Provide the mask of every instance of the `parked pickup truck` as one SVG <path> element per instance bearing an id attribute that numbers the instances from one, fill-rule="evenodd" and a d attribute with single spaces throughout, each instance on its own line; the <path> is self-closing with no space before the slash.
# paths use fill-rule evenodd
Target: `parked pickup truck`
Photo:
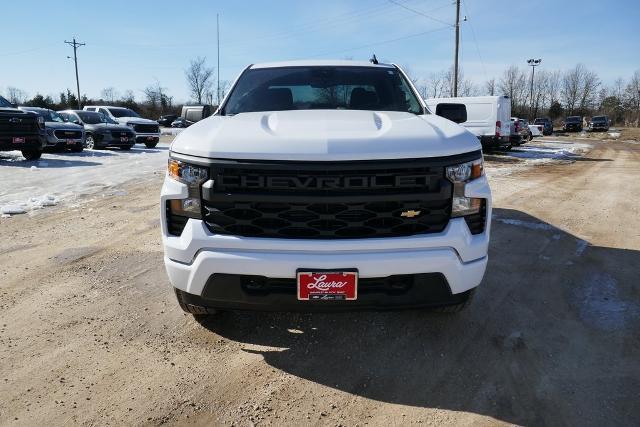
<path id="1" fill-rule="evenodd" d="M 608 131 L 610 126 L 610 122 L 608 116 L 595 116 L 590 119 L 589 125 L 589 131 Z"/>
<path id="2" fill-rule="evenodd" d="M 147 119 L 141 117 L 134 111 L 127 108 L 111 106 L 85 106 L 82 110 L 100 112 L 111 119 L 121 124 L 131 127 L 136 134 L 136 142 L 145 144 L 146 148 L 153 148 L 158 144 L 160 135 L 159 125 L 156 121 Z"/>
<path id="3" fill-rule="evenodd" d="M 404 72 L 397 65 L 350 61 L 322 61 L 316 60 L 255 64 L 244 69 L 217 113 L 188 127 L 177 136 L 170 149 L 167 174 L 161 192 L 161 223 L 165 267 L 181 308 L 197 316 L 227 309 L 288 310 L 348 310 L 359 308 L 439 307 L 447 312 L 465 308 L 486 271 L 491 215 L 491 193 L 484 170 L 480 140 L 464 127 L 431 113 Z"/>
<path id="4" fill-rule="evenodd" d="M 20 150 L 25 160 L 35 160 L 41 157 L 46 142 L 43 136 L 44 130 L 44 123 L 43 119 L 33 112 L 19 110 L 12 104 L 4 98 L 0 96 L 0 151 L 9 151 Z"/>

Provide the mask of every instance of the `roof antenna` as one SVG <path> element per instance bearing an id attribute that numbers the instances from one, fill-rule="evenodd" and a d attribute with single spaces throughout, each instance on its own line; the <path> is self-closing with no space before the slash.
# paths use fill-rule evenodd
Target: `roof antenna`
<path id="1" fill-rule="evenodd" d="M 378 62 L 377 58 L 375 54 L 373 54 L 372 58 L 370 60 L 371 63 L 374 64 L 378 64 Z"/>

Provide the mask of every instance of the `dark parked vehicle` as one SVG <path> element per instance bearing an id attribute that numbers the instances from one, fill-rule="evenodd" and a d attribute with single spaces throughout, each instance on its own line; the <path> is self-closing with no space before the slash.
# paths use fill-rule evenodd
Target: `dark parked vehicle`
<path id="1" fill-rule="evenodd" d="M 35 160 L 41 157 L 46 142 L 44 138 L 44 122 L 42 118 L 33 112 L 20 110 L 4 98 L 0 96 L 0 151 L 10 151 L 19 150 L 26 160 Z"/>
<path id="2" fill-rule="evenodd" d="M 33 112 L 38 115 L 43 119 L 45 127 L 45 135 L 46 143 L 45 150 L 52 151 L 63 151 L 68 149 L 74 152 L 82 152 L 84 147 L 84 139 L 85 135 L 84 128 L 80 125 L 66 122 L 63 117 L 56 112 L 50 109 L 35 107 L 19 107 L 21 110 Z"/>
<path id="3" fill-rule="evenodd" d="M 543 135 L 551 135 L 553 132 L 553 123 L 550 118 L 537 118 L 533 121 L 535 125 L 543 125 Z"/>
<path id="4" fill-rule="evenodd" d="M 608 116 L 596 116 L 592 117 L 590 122 L 589 123 L 589 131 L 607 131 L 609 130 L 610 122 Z"/>
<path id="5" fill-rule="evenodd" d="M 60 115 L 69 122 L 84 126 L 86 137 L 85 147 L 91 149 L 97 149 L 109 147 L 118 147 L 124 150 L 129 150 L 135 143 L 135 132 L 128 126 L 120 124 L 98 112 L 79 110 L 66 110 L 60 112 Z"/>
<path id="6" fill-rule="evenodd" d="M 582 117 L 578 116 L 568 116 L 563 123 L 563 131 L 568 132 L 581 132 L 583 129 L 583 124 Z"/>
<path id="7" fill-rule="evenodd" d="M 528 127 L 528 121 L 516 117 L 512 117 L 511 120 L 514 126 L 511 130 L 511 135 L 512 145 L 520 145 L 532 139 L 531 132 Z"/>
<path id="8" fill-rule="evenodd" d="M 178 117 L 178 115 L 174 114 L 169 114 L 167 115 L 162 115 L 157 121 L 159 125 L 166 127 L 170 127 L 174 120 L 175 121 Z"/>
<path id="9" fill-rule="evenodd" d="M 215 112 L 215 107 L 208 105 L 186 105 L 182 107 L 182 111 L 180 117 L 188 122 L 190 125 L 203 119 L 209 116 Z"/>
<path id="10" fill-rule="evenodd" d="M 191 125 L 192 123 L 181 117 L 178 117 L 176 120 L 171 123 L 171 127 L 176 128 L 185 128 Z"/>

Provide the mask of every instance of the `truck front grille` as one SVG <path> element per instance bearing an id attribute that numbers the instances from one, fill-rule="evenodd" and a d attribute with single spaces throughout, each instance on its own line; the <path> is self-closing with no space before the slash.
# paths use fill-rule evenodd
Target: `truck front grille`
<path id="1" fill-rule="evenodd" d="M 214 233 L 251 237 L 306 239 L 348 239 L 405 236 L 442 232 L 449 222 L 451 210 L 452 185 L 444 176 L 445 166 L 480 157 L 479 151 L 465 155 L 444 158 L 350 162 L 260 162 L 250 163 L 228 162 L 216 164 L 211 167 L 211 180 L 202 187 L 202 216 L 209 230 Z"/>
<path id="2" fill-rule="evenodd" d="M 15 136 L 20 136 L 24 134 L 39 134 L 39 129 L 38 124 L 36 119 L 30 116 L 23 115 L 15 117 L 5 115 L 0 117 L 0 135 Z"/>
<path id="3" fill-rule="evenodd" d="M 112 137 L 118 139 L 122 137 L 134 138 L 134 134 L 126 131 L 111 131 L 111 133 Z"/>
<path id="4" fill-rule="evenodd" d="M 155 124 L 134 124 L 134 129 L 136 133 L 159 133 L 159 125 Z"/>
<path id="5" fill-rule="evenodd" d="M 80 139 L 82 136 L 82 132 L 78 130 L 79 131 L 73 130 L 55 130 L 54 133 L 57 139 Z"/>

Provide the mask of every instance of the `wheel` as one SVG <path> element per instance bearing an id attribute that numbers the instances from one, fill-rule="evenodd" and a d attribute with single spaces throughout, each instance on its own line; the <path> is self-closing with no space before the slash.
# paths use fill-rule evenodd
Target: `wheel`
<path id="1" fill-rule="evenodd" d="M 29 150 L 22 150 L 21 152 L 24 158 L 29 161 L 34 160 L 36 160 L 40 158 L 42 154 L 42 150 L 35 149 L 31 149 Z"/>
<path id="2" fill-rule="evenodd" d="M 533 136 L 532 133 L 529 133 L 528 141 L 532 141 L 533 140 Z"/>
<path id="3" fill-rule="evenodd" d="M 475 288 L 466 292 L 461 302 L 458 303 L 434 308 L 433 311 L 440 313 L 455 313 L 460 312 L 467 308 L 471 303 L 473 299 L 475 292 Z"/>
<path id="4" fill-rule="evenodd" d="M 85 139 L 85 147 L 88 149 L 97 149 L 93 135 L 89 134 L 88 133 Z"/>
<path id="5" fill-rule="evenodd" d="M 131 148 L 133 147 L 129 146 L 124 146 L 120 147 L 122 149 L 120 150 L 127 151 L 131 150 Z"/>
<path id="6" fill-rule="evenodd" d="M 146 142 L 145 145 L 148 148 L 155 148 L 157 144 L 157 142 Z"/>

